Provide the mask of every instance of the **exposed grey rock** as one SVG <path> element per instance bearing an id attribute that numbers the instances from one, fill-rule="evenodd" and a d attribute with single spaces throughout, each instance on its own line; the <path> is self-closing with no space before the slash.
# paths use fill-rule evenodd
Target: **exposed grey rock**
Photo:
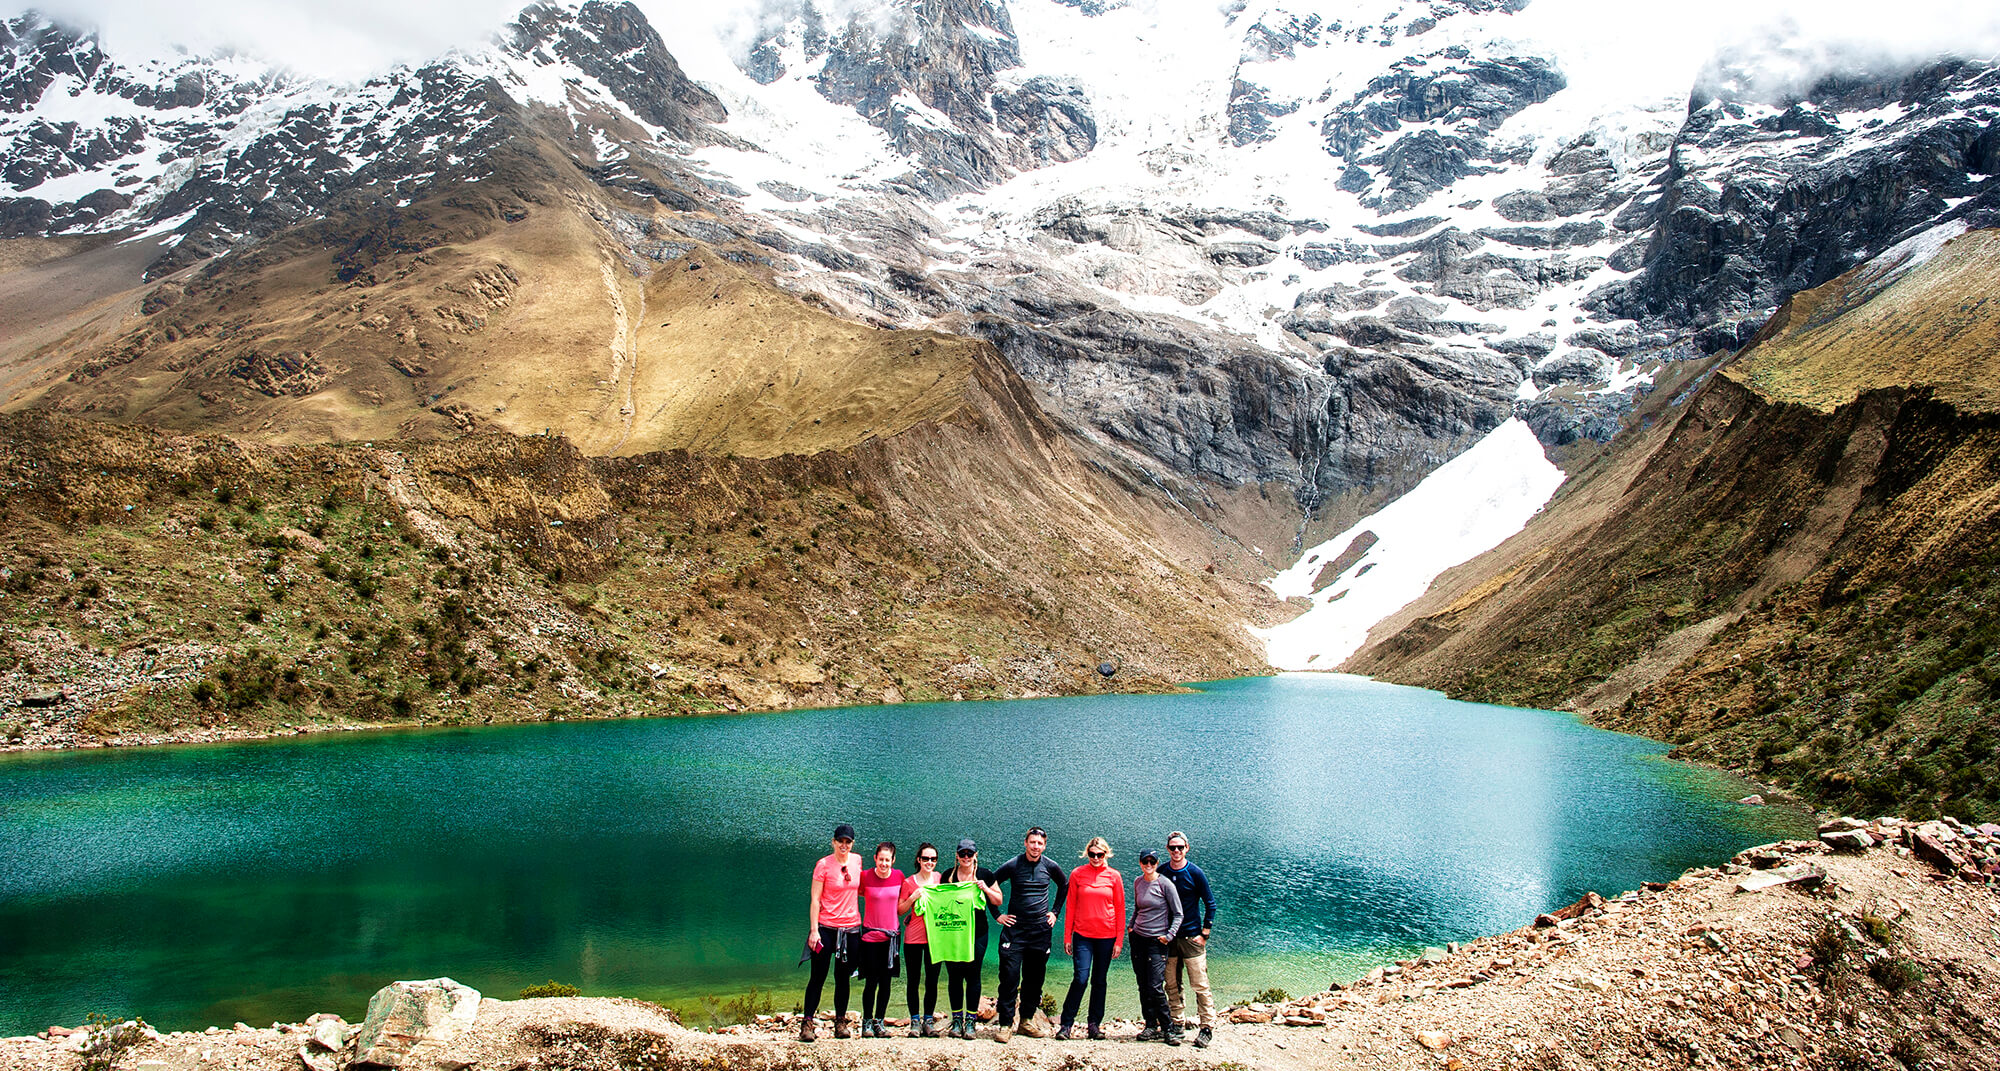
<path id="1" fill-rule="evenodd" d="M 1493 200 L 1493 207 L 1498 214 L 1511 222 L 1542 222 L 1555 218 L 1558 214 L 1553 204 L 1547 196 L 1538 191 L 1523 190 L 1497 196 Z"/>
<path id="2" fill-rule="evenodd" d="M 1537 333 L 1515 338 L 1502 339 L 1487 343 L 1489 347 L 1501 353 L 1538 360 L 1553 352 L 1557 344 L 1555 336 Z"/>
<path id="3" fill-rule="evenodd" d="M 1233 242 L 1211 242 L 1205 248 L 1208 257 L 1216 263 L 1241 266 L 1258 266 L 1267 264 L 1278 257 L 1278 249 L 1266 243 L 1250 241 Z"/>
<path id="4" fill-rule="evenodd" d="M 1233 83 L 1227 111 L 1229 138 L 1239 148 L 1258 142 L 1271 140 L 1275 136 L 1272 131 L 1272 120 L 1297 112 L 1301 105 L 1296 101 L 1273 100 L 1264 86 L 1238 78 Z"/>
<path id="5" fill-rule="evenodd" d="M 1419 249 L 1423 254 L 1396 272 L 1397 277 L 1406 281 L 1430 283 L 1432 292 L 1453 297 L 1480 309 L 1525 308 L 1538 293 L 1588 277 L 1604 264 L 1602 258 L 1561 254 L 1538 258 L 1502 256 L 1479 251 L 1485 240 L 1454 228 L 1446 228 L 1409 246 L 1398 248 L 1395 254 Z"/>
<path id="6" fill-rule="evenodd" d="M 1016 139 L 1012 161 L 1017 166 L 1027 169 L 1079 159 L 1096 146 L 1097 128 L 1087 97 L 1079 84 L 1072 80 L 1038 76 L 1027 80 L 1017 90 L 996 92 L 991 100 L 998 127 Z"/>
<path id="7" fill-rule="evenodd" d="M 1611 364 L 1605 353 L 1590 349 L 1572 349 L 1557 355 L 1534 369 L 1534 377 L 1539 385 L 1548 386 L 1563 384 L 1585 385 L 1602 383 L 1609 379 Z"/>
<path id="8" fill-rule="evenodd" d="M 1634 404 L 1632 395 L 1621 392 L 1604 392 L 1584 395 L 1555 394 L 1521 404 L 1517 413 L 1545 446 L 1556 447 L 1586 439 L 1597 442 L 1609 442 L 1621 429 Z"/>
<path id="9" fill-rule="evenodd" d="M 1407 237 L 1424 233 L 1447 221 L 1443 216 L 1424 216 L 1393 223 L 1373 224 L 1362 224 L 1356 228 L 1362 232 L 1380 237 Z"/>
<path id="10" fill-rule="evenodd" d="M 596 79 L 641 118 L 685 140 L 701 140 L 711 135 L 710 125 L 726 120 L 728 112 L 714 95 L 688 79 L 652 26 L 634 4 L 588 0 L 573 11 L 541 2 L 525 8 L 510 27 L 514 48 L 527 55 L 543 47 Z"/>
<path id="11" fill-rule="evenodd" d="M 1554 227 L 1533 227 L 1523 226 L 1500 228 L 1496 227 L 1482 228 L 1475 232 L 1480 236 L 1524 248 L 1557 249 L 1594 244 L 1603 240 L 1609 231 L 1601 219 L 1575 222 L 1566 222 Z"/>
<path id="12" fill-rule="evenodd" d="M 1488 170 L 1480 161 L 1494 158 L 1485 137 L 1512 115 L 1563 88 L 1567 82 L 1551 63 L 1538 57 L 1472 58 L 1461 49 L 1401 61 L 1320 122 L 1326 151 L 1351 165 L 1340 185 L 1356 192 L 1372 189 L 1379 173 L 1383 189 L 1364 197 L 1362 202 L 1386 214 L 1408 209 L 1461 178 Z M 1369 149 L 1407 124 L 1426 124 L 1426 128 L 1395 138 L 1378 152 Z"/>
<path id="13" fill-rule="evenodd" d="M 1725 66 L 1711 71 L 1694 95 L 1667 168 L 1629 222 L 1650 230 L 1641 276 L 1609 292 L 1597 306 L 1617 315 L 1701 324 L 1768 310 L 1789 294 L 1821 284 L 1945 213 L 1948 199 L 1981 193 L 2000 170 L 2000 119 L 1982 119 L 1980 104 L 2000 104 L 2000 76 L 1990 64 L 1951 60 L 1907 71 L 1824 80 L 1797 98 L 1772 98 Z M 1901 117 L 1866 133 L 1825 130 L 1807 120 L 1806 103 L 1851 108 L 1899 102 L 1907 106 Z M 1751 118 L 1754 104 L 1791 104 L 1774 124 Z M 1745 159 L 1742 165 L 1711 169 L 1697 162 L 1709 154 Z M 1800 142 L 1799 133 L 1816 133 L 1816 141 Z"/>

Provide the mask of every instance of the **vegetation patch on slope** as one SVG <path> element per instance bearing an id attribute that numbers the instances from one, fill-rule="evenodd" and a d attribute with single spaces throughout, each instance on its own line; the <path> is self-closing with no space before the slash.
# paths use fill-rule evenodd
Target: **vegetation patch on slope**
<path id="1" fill-rule="evenodd" d="M 13 747 L 200 738 L 365 724 L 458 723 L 1165 688 L 1180 680 L 1241 674 L 1255 658 L 1222 582 L 1190 570 L 1165 584 L 1069 592 L 1061 568 L 1038 572 L 966 549 L 917 523 L 878 460 L 849 453 L 757 461 L 661 453 L 623 459 L 587 459 L 564 439 L 491 433 L 448 440 L 277 448 L 30 415 L 0 423 L 0 735 Z M 1042 535 L 1019 552 L 1095 572 L 1121 568 L 1131 549 L 1058 513 L 1039 514 Z M 1108 652 L 1122 667 L 1113 681 L 1095 671 Z"/>

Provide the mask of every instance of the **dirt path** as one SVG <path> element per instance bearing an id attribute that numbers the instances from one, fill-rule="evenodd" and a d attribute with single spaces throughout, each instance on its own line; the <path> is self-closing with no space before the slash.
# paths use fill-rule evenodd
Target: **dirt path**
<path id="1" fill-rule="evenodd" d="M 684 1028 L 664 1008 L 608 997 L 483 1002 L 473 1028 L 404 1065 L 425 1071 L 661 1071 L 903 1071 L 1123 1071 L 1140 1068 L 1294 1071 L 1325 1068 L 1464 1069 L 1765 1068 L 1963 1069 L 2000 1067 L 2000 1030 L 1989 1020 L 2000 1003 L 2000 899 L 1994 886 L 1950 879 L 1899 846 L 1840 854 L 1807 840 L 1749 850 L 1724 867 L 1693 870 L 1671 883 L 1578 908 L 1576 916 L 1383 967 L 1352 986 L 1282 1005 L 1234 1008 L 1207 1050 L 1134 1042 L 1134 1023 L 1113 1022 L 1110 1041 L 988 1040 L 913 1039 L 796 1041 L 797 1018 L 785 1015 L 711 1034 Z M 134 1071 L 299 1071 L 340 1066 L 335 1054 L 314 1049 L 303 1024 L 261 1030 L 241 1026 L 148 1039 L 120 1055 L 113 1066 Z M 71 1071 L 83 1065 L 67 1038 L 0 1040 L 0 1068 Z M 1741 887 L 1798 872 L 1823 873 L 1825 878 L 1746 892 Z M 1998 837 L 1959 840 L 1968 853 L 1991 852 Z M 1915 843 L 1907 825 L 1874 829 Z"/>

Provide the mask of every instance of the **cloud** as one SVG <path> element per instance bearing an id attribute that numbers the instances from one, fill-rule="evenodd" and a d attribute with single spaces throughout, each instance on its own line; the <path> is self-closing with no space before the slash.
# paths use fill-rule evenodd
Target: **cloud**
<path id="1" fill-rule="evenodd" d="M 482 43 L 524 6 L 521 0 L 323 0 L 178 0 L 170 5 L 151 0 L 40 0 L 34 7 L 59 21 L 97 28 L 104 45 L 122 57 L 168 57 L 183 49 L 199 53 L 228 49 L 304 73 L 339 80 L 360 80 L 401 63 L 420 63 L 451 48 Z"/>
<path id="2" fill-rule="evenodd" d="M 1553 46 L 1568 71 L 1625 91 L 1686 93 L 1702 68 L 1718 53 L 1753 47 L 1768 57 L 1773 68 L 1801 77 L 1852 64 L 1908 63 L 1944 54 L 1980 57 L 2000 56 L 2000 4 L 1983 0 L 1683 0 L 1669 7 L 1589 0 L 1535 0 L 1511 20 L 1522 36 Z M 196 0 L 42 0 L 37 6 L 60 19 L 97 26 L 107 45 L 125 56 L 170 55 L 177 46 L 198 52 L 226 47 L 301 72 L 338 79 L 359 79 L 399 63 L 421 62 L 453 47 L 480 44 L 511 19 L 526 0 Z M 793 5 L 792 0 L 638 0 L 676 53 L 741 54 L 757 30 L 771 28 Z M 1159 5 L 1163 17 L 1220 27 L 1215 0 L 1170 0 Z M 891 0 L 819 0 L 831 26 L 890 5 Z M 1332 0 L 1279 0 L 1287 10 L 1339 9 Z M 1013 7 L 1059 0 L 1007 0 Z"/>
<path id="3" fill-rule="evenodd" d="M 2000 56 L 2000 6 L 1989 0 L 1899 0 L 1895 4 L 1855 0 L 1683 0 L 1669 7 L 1586 0 L 1536 0 L 1516 17 L 1521 33 L 1552 46 L 1574 83 L 1578 77 L 1636 94 L 1688 92 L 1704 68 L 1722 56 L 1757 71 L 1770 86 L 1808 86 L 1815 78 L 1835 70 L 1905 67 L 1946 56 L 1985 58 Z"/>

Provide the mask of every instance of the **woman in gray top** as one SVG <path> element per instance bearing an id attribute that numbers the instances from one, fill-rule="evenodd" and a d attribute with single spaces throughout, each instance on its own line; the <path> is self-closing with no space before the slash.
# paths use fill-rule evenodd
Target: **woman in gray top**
<path id="1" fill-rule="evenodd" d="M 1149 849 L 1140 856 L 1141 872 L 1134 882 L 1134 892 L 1131 900 L 1133 912 L 1128 940 L 1138 985 L 1145 1026 L 1136 1039 L 1141 1041 L 1162 1040 L 1175 1047 L 1181 1044 L 1181 1026 L 1170 1017 L 1165 990 L 1165 965 L 1170 945 L 1182 922 L 1183 910 L 1181 899 L 1173 883 L 1159 874 L 1159 858 L 1155 851 Z"/>

